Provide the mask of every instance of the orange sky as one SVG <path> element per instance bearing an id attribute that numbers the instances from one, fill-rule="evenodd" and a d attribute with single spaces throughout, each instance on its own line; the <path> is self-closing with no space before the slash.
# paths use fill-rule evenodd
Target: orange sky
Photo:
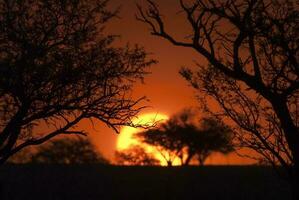
<path id="1" fill-rule="evenodd" d="M 143 111 L 146 112 L 156 112 L 171 115 L 187 107 L 193 106 L 198 106 L 195 97 L 195 92 L 182 77 L 177 73 L 182 66 L 192 66 L 195 61 L 204 64 L 205 62 L 202 57 L 192 50 L 180 47 L 175 47 L 168 42 L 160 38 L 150 35 L 147 26 L 135 20 L 135 13 L 137 12 L 135 4 L 136 0 L 112 0 L 111 7 L 117 7 L 117 5 L 122 5 L 120 15 L 122 19 L 115 19 L 107 25 L 106 32 L 114 34 L 120 34 L 122 38 L 116 42 L 123 45 L 129 42 L 131 44 L 138 44 L 144 46 L 147 51 L 153 53 L 153 57 L 160 62 L 150 68 L 151 74 L 145 77 L 145 83 L 136 85 L 133 92 L 135 97 L 146 96 L 150 101 L 146 104 L 152 107 Z M 96 123 L 95 130 L 90 126 L 85 123 L 82 123 L 85 129 L 90 132 L 92 140 L 98 148 L 107 158 L 112 159 L 114 154 L 117 138 L 117 134 L 108 128 Z M 188 28 L 182 21 L 183 14 L 178 12 L 179 10 L 178 1 L 172 0 L 160 0 L 159 3 L 162 13 L 165 13 L 165 19 L 168 24 L 167 29 L 175 31 L 177 36 L 185 36 L 187 32 Z M 221 164 L 244 164 L 250 161 L 234 156 L 225 157 L 217 155 L 208 159 L 206 163 Z M 139 0 L 136 2 L 143 2 Z M 171 15 L 171 21 L 169 17 Z"/>

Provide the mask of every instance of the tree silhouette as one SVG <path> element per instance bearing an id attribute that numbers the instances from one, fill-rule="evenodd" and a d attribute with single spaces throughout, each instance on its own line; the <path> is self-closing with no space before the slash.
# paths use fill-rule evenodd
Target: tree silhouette
<path id="1" fill-rule="evenodd" d="M 203 165 L 205 160 L 211 153 L 215 152 L 219 152 L 225 154 L 232 152 L 234 150 L 234 146 L 232 142 L 233 137 L 233 133 L 231 129 L 221 121 L 214 118 L 204 118 L 201 123 L 200 130 L 200 137 L 196 140 L 198 140 L 196 145 L 196 142 L 193 148 L 192 145 L 192 141 L 189 141 L 190 145 L 189 146 L 190 152 L 196 152 L 199 162 L 200 165 Z"/>
<path id="2" fill-rule="evenodd" d="M 166 130 L 164 131 L 157 128 L 153 129 L 150 129 L 144 132 L 137 133 L 135 136 L 137 139 L 146 144 L 150 145 L 155 148 L 163 158 L 167 164 L 168 166 L 172 166 L 175 159 L 179 157 L 181 154 L 182 149 L 181 144 L 175 140 L 171 140 L 171 135 Z"/>
<path id="3" fill-rule="evenodd" d="M 8 159 L 7 163 L 20 164 L 30 164 L 34 163 L 45 164 L 109 164 L 109 161 L 103 157 L 100 153 L 96 151 L 94 146 L 90 142 L 88 139 L 81 137 L 75 138 L 71 138 L 67 137 L 53 140 L 47 143 L 40 146 L 27 148 L 23 149 L 12 156 Z"/>
<path id="4" fill-rule="evenodd" d="M 120 151 L 116 151 L 115 156 L 117 164 L 124 165 L 131 165 L 150 166 L 159 165 L 160 162 L 150 153 L 146 152 L 143 147 L 136 145 L 132 146 L 131 146 L 127 149 L 125 149 Z"/>
<path id="5" fill-rule="evenodd" d="M 78 138 L 68 138 L 56 139 L 44 145 L 38 147 L 35 154 L 32 155 L 31 160 L 32 163 L 55 164 L 109 164 L 109 161 L 102 156 L 96 151 L 94 146 L 90 142 L 90 141 L 85 138 L 80 137 Z"/>
<path id="6" fill-rule="evenodd" d="M 136 115 L 141 108 L 135 105 L 144 98 L 135 100 L 131 98 L 129 93 L 135 80 L 142 79 L 147 72 L 146 68 L 155 61 L 148 59 L 143 49 L 139 47 L 117 47 L 111 45 L 117 36 L 104 35 L 103 30 L 107 22 L 116 15 L 118 11 L 109 11 L 106 5 L 108 1 L 104 0 L 48 0 L 13 0 L 0 2 L 0 128 L 0 163 L 4 162 L 13 154 L 27 146 L 40 144 L 60 134 L 85 134 L 73 128 L 84 119 L 97 120 L 101 121 L 118 132 L 119 125 L 132 125 L 131 118 Z"/>
<path id="7" fill-rule="evenodd" d="M 182 165 L 189 165 L 190 161 L 195 157 L 197 157 L 199 165 L 203 165 L 207 157 L 211 155 L 214 152 L 228 153 L 234 150 L 232 140 L 232 130 L 219 120 L 212 118 L 203 118 L 200 124 L 196 123 L 196 113 L 189 109 L 187 109 L 170 118 L 168 121 L 156 128 L 147 130 L 137 134 L 137 138 L 141 141 L 155 147 L 163 157 L 170 167 L 173 163 L 174 159 L 180 158 Z"/>
<path id="8" fill-rule="evenodd" d="M 183 67 L 181 73 L 195 88 L 213 98 L 221 107 L 223 113 L 233 121 L 240 129 L 240 144 L 255 150 L 274 164 L 282 165 L 289 173 L 293 187 L 295 198 L 299 198 L 298 190 L 299 184 L 299 127 L 298 97 L 299 89 L 298 46 L 299 35 L 298 22 L 298 2 L 289 0 L 268 0 L 228 1 L 220 0 L 212 1 L 208 0 L 180 1 L 180 5 L 185 16 L 186 22 L 192 28 L 188 38 L 180 39 L 173 36 L 167 29 L 157 4 L 152 1 L 148 0 L 148 6 L 145 11 L 140 5 L 137 19 L 147 24 L 151 29 L 152 34 L 163 38 L 175 45 L 193 49 L 210 62 L 208 66 L 199 65 L 199 71 L 193 71 Z"/>

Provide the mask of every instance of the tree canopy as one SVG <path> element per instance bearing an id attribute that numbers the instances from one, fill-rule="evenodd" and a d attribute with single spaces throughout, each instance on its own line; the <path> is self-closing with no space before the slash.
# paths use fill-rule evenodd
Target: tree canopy
<path id="1" fill-rule="evenodd" d="M 178 158 L 180 159 L 182 165 L 188 165 L 193 158 L 197 158 L 199 164 L 203 165 L 207 157 L 211 155 L 214 152 L 228 153 L 234 150 L 233 145 L 233 132 L 229 127 L 219 120 L 214 118 L 203 118 L 200 123 L 198 123 L 196 113 L 189 109 L 187 109 L 171 117 L 169 120 L 155 128 L 147 130 L 143 132 L 137 133 L 137 137 L 140 141 L 150 145 L 157 149 L 170 167 L 172 165 L 174 160 Z"/>

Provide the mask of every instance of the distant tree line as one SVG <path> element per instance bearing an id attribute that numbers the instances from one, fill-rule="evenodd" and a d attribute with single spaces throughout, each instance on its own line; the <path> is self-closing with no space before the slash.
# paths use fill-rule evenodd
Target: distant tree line
<path id="1" fill-rule="evenodd" d="M 34 148 L 29 148 L 19 152 L 13 156 L 8 160 L 9 163 L 20 164 L 62 164 L 66 165 L 83 164 L 109 164 L 109 161 L 100 154 L 88 139 L 80 137 L 74 138 L 66 138 L 56 139 L 38 147 Z"/>

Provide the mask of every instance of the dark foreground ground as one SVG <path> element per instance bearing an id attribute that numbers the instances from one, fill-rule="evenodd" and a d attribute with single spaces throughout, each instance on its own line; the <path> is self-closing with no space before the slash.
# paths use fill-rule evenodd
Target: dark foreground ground
<path id="1" fill-rule="evenodd" d="M 156 167 L 126 167 L 104 166 L 49 166 L 45 165 L 37 166 L 16 166 L 10 165 L 0 167 L 1 200 L 36 200 L 65 200 L 70 199 L 95 200 L 108 199 L 125 200 L 138 199 L 142 200 L 151 199 L 155 200 L 160 199 L 181 199 L 220 200 L 278 200 L 282 199 L 286 200 L 290 199 L 290 192 L 287 183 L 280 180 L 271 169 L 259 167 L 201 167 L 174 168 Z"/>

